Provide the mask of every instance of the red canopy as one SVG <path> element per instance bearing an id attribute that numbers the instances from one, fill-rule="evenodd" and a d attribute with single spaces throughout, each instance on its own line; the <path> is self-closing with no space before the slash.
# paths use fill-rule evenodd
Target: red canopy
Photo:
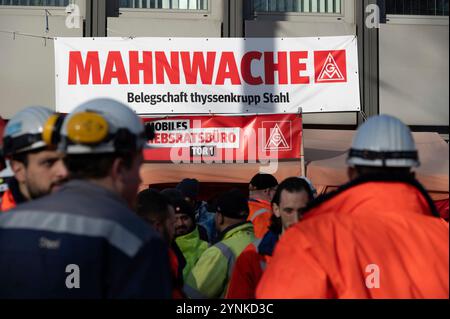
<path id="1" fill-rule="evenodd" d="M 354 131 L 314 130 L 305 130 L 304 138 L 305 140 L 305 156 L 310 160 L 307 165 L 307 175 L 318 189 L 320 193 L 327 192 L 348 181 L 347 173 L 346 158 L 346 152 L 351 144 Z M 416 177 L 430 193 L 434 200 L 449 199 L 449 145 L 436 133 L 412 133 L 418 149 L 421 165 L 416 170 Z"/>
<path id="2" fill-rule="evenodd" d="M 307 175 L 317 188 L 319 193 L 326 192 L 347 182 L 347 167 L 345 161 L 347 152 L 350 147 L 355 131 L 335 130 L 312 130 L 304 129 L 304 150 Z M 167 183 L 177 183 L 184 178 L 197 178 L 200 182 L 237 183 L 248 183 L 253 175 L 259 171 L 260 164 L 183 164 L 179 165 L 169 164 L 157 164 L 145 163 L 142 168 L 141 173 L 144 185 Z M 417 170 L 417 176 L 419 180 L 430 193 L 434 200 L 449 199 L 449 146 L 437 133 L 413 133 L 419 152 L 421 165 Z M 301 165 L 299 161 L 280 162 L 277 170 L 273 173 L 279 181 L 290 176 L 299 176 L 301 172 Z"/>

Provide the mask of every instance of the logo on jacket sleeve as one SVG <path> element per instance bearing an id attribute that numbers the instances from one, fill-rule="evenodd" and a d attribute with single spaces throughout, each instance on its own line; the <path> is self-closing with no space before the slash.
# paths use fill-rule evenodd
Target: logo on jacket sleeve
<path id="1" fill-rule="evenodd" d="M 315 82 L 318 83 L 347 82 L 346 57 L 346 50 L 338 50 L 336 51 L 314 51 L 315 75 Z"/>

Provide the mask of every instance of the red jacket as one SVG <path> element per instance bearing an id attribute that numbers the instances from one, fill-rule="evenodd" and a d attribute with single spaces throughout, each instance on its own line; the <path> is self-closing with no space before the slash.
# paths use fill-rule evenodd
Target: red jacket
<path id="1" fill-rule="evenodd" d="M 265 270 L 267 265 L 270 261 L 273 250 L 280 236 L 269 230 L 262 239 L 257 239 L 246 247 L 236 260 L 227 292 L 226 299 L 255 299 L 256 288 Z"/>
<path id="2" fill-rule="evenodd" d="M 0 212 L 5 212 L 11 209 L 16 207 L 16 203 L 12 192 L 9 188 L 3 195 L 1 199 L 0 200 Z"/>
<path id="3" fill-rule="evenodd" d="M 239 256 L 236 261 L 226 295 L 226 299 L 255 299 L 255 293 L 257 285 L 264 271 L 268 256 L 264 256 L 258 253 L 257 247 L 258 241 L 253 243 L 249 244 Z"/>
<path id="4" fill-rule="evenodd" d="M 274 255 L 258 286 L 256 296 L 260 298 L 449 298 L 449 225 L 443 220 L 431 215 L 431 211 L 435 210 L 428 195 L 418 186 L 399 182 L 364 182 L 342 190 L 334 196 L 314 207 L 304 215 L 304 219 L 289 229 L 281 238 L 276 247 Z"/>
<path id="5" fill-rule="evenodd" d="M 249 213 L 247 221 L 251 221 L 254 227 L 254 231 L 255 237 L 259 239 L 263 237 L 268 230 L 271 223 L 272 209 L 270 202 L 258 199 L 249 199 L 248 203 L 249 207 Z"/>
<path id="6" fill-rule="evenodd" d="M 185 299 L 186 297 L 183 291 L 183 281 L 180 282 L 180 278 L 182 278 L 182 273 L 180 273 L 180 264 L 179 259 L 177 255 L 172 247 L 171 248 L 170 246 L 169 251 L 170 272 L 171 274 L 173 287 L 172 292 L 172 298 L 175 299 Z"/>

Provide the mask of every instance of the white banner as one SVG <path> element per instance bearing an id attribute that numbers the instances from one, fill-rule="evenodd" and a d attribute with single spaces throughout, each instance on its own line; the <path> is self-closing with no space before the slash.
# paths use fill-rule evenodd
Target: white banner
<path id="1" fill-rule="evenodd" d="M 109 97 L 126 103 L 139 114 L 197 114 L 288 113 L 297 112 L 301 106 L 303 113 L 354 111 L 360 111 L 357 41 L 355 36 L 311 38 L 92 38 L 55 38 L 56 104 L 58 112 L 69 112 L 79 104 L 94 98 Z"/>

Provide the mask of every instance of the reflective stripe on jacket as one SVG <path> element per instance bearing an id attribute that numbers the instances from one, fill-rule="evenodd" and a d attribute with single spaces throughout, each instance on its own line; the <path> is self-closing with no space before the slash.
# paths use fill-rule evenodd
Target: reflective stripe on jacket
<path id="1" fill-rule="evenodd" d="M 205 250 L 193 268 L 185 283 L 185 293 L 191 298 L 197 299 L 214 298 L 220 298 L 225 295 L 228 284 L 234 265 L 236 259 L 246 246 L 255 239 L 253 229 L 253 225 L 247 222 L 238 225 L 228 230 L 224 235 L 221 241 Z"/>
<path id="2" fill-rule="evenodd" d="M 208 242 L 201 240 L 197 226 L 193 231 L 185 235 L 177 237 L 175 240 L 184 257 L 186 261 L 186 264 L 183 270 L 183 277 L 185 281 L 192 269 L 195 265 L 202 254 L 209 246 Z"/>
<path id="3" fill-rule="evenodd" d="M 304 215 L 304 219 L 289 229 L 281 238 L 275 249 L 274 255 L 257 288 L 256 298 L 449 298 L 449 230 L 448 223 L 431 215 L 435 210 L 430 198 L 418 183 L 370 181 L 362 181 L 338 192 L 332 197 L 315 206 Z"/>
<path id="4" fill-rule="evenodd" d="M 6 214 L 0 214 L 0 298 L 34 299 L 41 298 L 75 299 L 96 298 L 170 298 L 171 289 L 170 270 L 167 246 L 159 235 L 129 209 L 125 201 L 116 194 L 93 183 L 79 180 L 72 180 L 67 183 L 56 193 L 20 205 Z M 79 289 L 69 289 L 71 285 L 79 274 Z"/>
<path id="5" fill-rule="evenodd" d="M 258 199 L 249 199 L 248 203 L 249 207 L 249 215 L 247 221 L 253 222 L 255 237 L 258 238 L 262 238 L 268 230 L 271 223 L 272 210 L 270 202 Z"/>

